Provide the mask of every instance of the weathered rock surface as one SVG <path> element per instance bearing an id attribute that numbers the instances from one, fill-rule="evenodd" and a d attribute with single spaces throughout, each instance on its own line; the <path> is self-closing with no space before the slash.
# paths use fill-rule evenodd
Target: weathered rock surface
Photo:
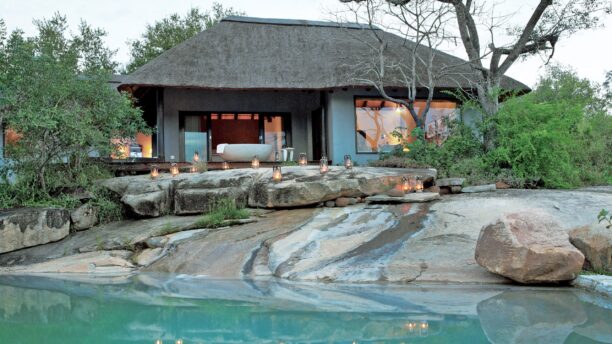
<path id="1" fill-rule="evenodd" d="M 199 218 L 195 216 L 167 216 L 153 219 L 135 220 L 111 223 L 95 227 L 89 230 L 74 233 L 63 240 L 0 255 L 0 266 L 11 267 L 21 265 L 29 265 L 80 253 L 86 253 L 101 250 L 124 250 L 144 242 L 149 238 L 173 232 L 194 228 L 194 224 Z"/>
<path id="2" fill-rule="evenodd" d="M 465 182 L 465 178 L 440 178 L 442 179 L 437 179 L 435 184 L 439 187 L 446 187 L 457 186 L 461 187 L 464 183 Z"/>
<path id="3" fill-rule="evenodd" d="M 475 259 L 482 266 L 494 273 L 504 276 L 521 283 L 552 283 L 572 280 L 576 278 L 581 270 L 584 262 L 584 255 L 570 244 L 568 235 L 550 215 L 542 212 L 526 212 L 503 214 L 497 222 L 485 226 L 480 233 L 475 252 Z"/>
<path id="4" fill-rule="evenodd" d="M 64 209 L 44 208 L 24 208 L 0 212 L 0 253 L 13 251 L 28 247 L 44 244 L 62 239 L 68 235 L 70 230 L 70 212 Z"/>
<path id="5" fill-rule="evenodd" d="M 579 227 L 570 231 L 569 235 L 571 243 L 585 255 L 585 267 L 591 269 L 598 271 L 600 270 L 612 272 L 612 230 L 605 228 L 604 223 L 597 223 Z"/>
<path id="6" fill-rule="evenodd" d="M 403 176 L 418 175 L 427 183 L 432 182 L 437 172 L 432 169 L 419 170 L 361 167 L 347 170 L 341 167 L 330 167 L 330 171 L 323 176 L 319 174 L 318 168 L 310 166 L 308 167 L 290 167 L 283 170 L 283 181 L 279 183 L 268 183 L 270 171 L 265 171 L 254 185 L 249 194 L 249 206 L 253 207 L 274 208 L 288 208 L 313 205 L 342 197 L 358 197 L 364 195 L 372 195 L 385 192 L 400 184 Z"/>
<path id="7" fill-rule="evenodd" d="M 45 262 L 8 268 L 0 268 L 0 273 L 26 273 L 30 274 L 49 273 L 57 273 L 62 274 L 66 273 L 85 274 L 97 274 L 120 275 L 131 273 L 135 271 L 135 266 L 128 260 L 132 253 L 128 251 L 94 251 L 50 260 Z"/>
<path id="8" fill-rule="evenodd" d="M 352 198 L 383 193 L 399 184 L 403 176 L 419 176 L 427 183 L 432 183 L 436 175 L 436 171 L 432 169 L 401 169 L 358 167 L 349 170 L 332 166 L 327 174 L 321 176 L 316 166 L 283 168 L 283 181 L 279 183 L 271 183 L 271 169 L 240 169 L 191 174 L 182 174 L 173 178 L 165 174 L 154 181 L 145 176 L 115 178 L 101 182 L 104 186 L 121 196 L 121 200 L 129 210 L 138 215 L 148 217 L 155 217 L 172 213 L 179 215 L 204 213 L 219 198 L 234 198 L 237 202 L 256 208 L 290 208 L 315 205 L 327 201 L 333 201 L 339 198 Z"/>
<path id="9" fill-rule="evenodd" d="M 99 244 L 114 250 L 135 245 L 139 248 L 164 248 L 164 255 L 142 271 L 198 275 L 219 278 L 229 278 L 277 276 L 298 280 L 316 280 L 346 282 L 370 282 L 383 281 L 402 283 L 410 282 L 479 283 L 509 283 L 510 279 L 491 273 L 478 265 L 474 257 L 477 240 L 482 227 L 497 220 L 502 212 L 522 212 L 536 209 L 554 216 L 564 231 L 592 223 L 594 214 L 612 202 L 612 188 L 604 189 L 593 190 L 500 190 L 494 193 L 463 194 L 443 198 L 437 202 L 393 205 L 360 204 L 344 208 L 312 208 L 275 211 L 257 211 L 254 215 L 259 221 L 238 227 L 181 231 L 176 230 L 191 228 L 198 216 L 172 216 L 100 226 L 88 231 L 77 232 L 62 241 L 0 255 L 0 266 L 28 265 L 74 254 L 82 247 L 87 246 L 94 248 Z"/>
<path id="10" fill-rule="evenodd" d="M 461 190 L 462 193 L 470 193 L 487 192 L 496 191 L 496 184 L 488 184 L 486 185 L 480 185 L 463 187 Z"/>
<path id="11" fill-rule="evenodd" d="M 136 264 L 140 266 L 146 266 L 150 265 L 157 260 L 163 256 L 164 248 L 156 248 L 146 249 L 138 253 L 133 259 Z"/>
<path id="12" fill-rule="evenodd" d="M 263 244 L 268 239 L 284 235 L 298 228 L 312 217 L 318 210 L 312 208 L 289 211 L 285 210 L 272 213 L 255 223 L 241 227 L 220 229 L 203 236 L 195 237 L 179 242 L 169 254 L 143 270 L 145 271 L 164 272 L 198 275 L 220 278 L 238 278 L 242 276 L 244 271 L 250 270 L 254 255 L 261 249 Z"/>
<path id="13" fill-rule="evenodd" d="M 357 204 L 357 199 L 355 198 L 341 197 L 335 200 L 335 206 L 340 207 L 344 207 Z"/>
<path id="14" fill-rule="evenodd" d="M 428 202 L 441 199 L 439 193 L 427 192 L 419 192 L 417 193 L 412 193 L 404 194 L 400 197 L 394 197 L 386 195 L 380 195 L 370 196 L 365 198 L 366 203 L 417 203 Z"/>
<path id="15" fill-rule="evenodd" d="M 70 214 L 72 225 L 71 224 L 72 229 L 79 231 L 79 230 L 83 230 L 88 229 L 95 226 L 98 222 L 98 216 L 99 212 L 97 208 L 89 204 L 84 204 L 76 209 Z"/>

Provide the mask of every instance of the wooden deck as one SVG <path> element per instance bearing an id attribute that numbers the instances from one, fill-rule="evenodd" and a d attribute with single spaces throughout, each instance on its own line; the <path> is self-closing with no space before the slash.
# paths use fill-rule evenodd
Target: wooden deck
<path id="1" fill-rule="evenodd" d="M 149 173 L 152 166 L 156 166 L 160 172 L 168 172 L 172 163 L 158 161 L 154 159 L 134 159 L 132 160 L 107 160 L 103 162 L 108 165 L 113 173 L 118 176 L 131 175 L 136 175 Z M 251 168 L 251 162 L 230 162 L 229 165 L 231 169 L 242 168 Z M 208 162 L 207 164 L 208 170 L 221 170 L 223 162 Z M 192 164 L 188 162 L 178 162 L 177 164 L 181 172 L 186 172 Z M 260 168 L 270 168 L 275 165 L 282 164 L 282 162 L 260 162 Z M 309 161 L 307 165 L 318 165 L 319 161 Z"/>

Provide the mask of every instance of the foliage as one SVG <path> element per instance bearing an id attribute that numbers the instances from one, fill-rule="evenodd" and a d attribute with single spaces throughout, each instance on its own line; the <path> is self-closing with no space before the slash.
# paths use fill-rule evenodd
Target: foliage
<path id="1" fill-rule="evenodd" d="M 244 15 L 244 13 L 231 8 L 224 8 L 222 4 L 214 2 L 211 10 L 203 12 L 197 8 L 193 8 L 182 17 L 176 13 L 156 22 L 152 25 L 147 25 L 145 32 L 142 34 L 141 39 L 131 42 L 131 60 L 127 67 L 127 73 L 132 72 L 167 50 L 184 41 L 213 26 L 225 17 L 233 15 Z"/>
<path id="2" fill-rule="evenodd" d="M 502 181 L 514 187 L 534 187 L 563 188 L 612 183 L 612 163 L 610 155 L 612 148 L 612 118 L 609 113 L 610 101 L 597 85 L 576 76 L 573 72 L 557 67 L 551 67 L 532 93 L 518 97 L 511 97 L 505 102 L 496 116 L 480 125 L 478 131 L 461 123 L 449 123 L 450 137 L 441 145 L 425 140 L 421 129 L 415 129 L 411 138 L 402 138 L 402 145 L 390 155 L 382 156 L 382 160 L 373 165 L 399 165 L 403 160 L 407 166 L 419 165 L 437 167 L 439 177 L 465 177 L 470 185 Z M 482 128 L 493 128 L 497 132 L 494 148 L 487 151 L 481 139 Z M 474 103 L 466 103 L 465 107 L 473 107 Z"/>
<path id="3" fill-rule="evenodd" d="M 245 219 L 250 216 L 249 212 L 245 209 L 237 205 L 234 199 L 226 198 L 222 198 L 213 203 L 208 212 L 196 222 L 196 226 L 206 228 L 215 228 L 221 226 L 225 220 L 230 220 Z"/>
<path id="4" fill-rule="evenodd" d="M 606 184 L 612 182 L 610 152 L 612 148 L 612 117 L 608 114 L 606 101 L 598 96 L 598 87 L 587 80 L 578 78 L 574 73 L 557 67 L 549 69 L 549 75 L 542 79 L 535 91 L 527 95 L 507 100 L 495 119 L 498 136 L 495 149 L 489 154 L 490 164 L 495 167 L 502 166 L 511 168 L 514 175 L 520 178 L 540 178 L 546 187 L 563 188 L 594 184 Z"/>
<path id="5" fill-rule="evenodd" d="M 600 223 L 604 222 L 606 227 L 606 228 L 611 229 L 612 227 L 612 215 L 608 210 L 604 209 L 602 209 L 598 215 L 597 217 L 598 219 L 599 224 Z"/>
<path id="6" fill-rule="evenodd" d="M 207 163 L 208 162 L 201 161 L 193 163 L 193 165 L 198 173 L 202 173 L 208 171 L 208 167 Z"/>
<path id="7" fill-rule="evenodd" d="M 25 37 L 22 31 L 17 30 L 8 35 L 0 34 L 0 119 L 4 128 L 9 128 L 19 135 L 19 139 L 5 146 L 5 163 L 0 170 L 0 208 L 24 206 L 59 206 L 74 209 L 80 202 L 69 194 L 72 189 L 92 189 L 94 180 L 111 176 L 105 167 L 89 158 L 93 155 L 107 156 L 117 149 L 117 143 L 112 143 L 111 139 L 133 137 L 136 132 L 149 132 L 142 118 L 140 110 L 134 107 L 129 96 L 112 89 L 107 82 L 117 65 L 112 59 L 115 52 L 105 47 L 104 42 L 105 32 L 91 27 L 83 21 L 74 35 L 68 33 L 66 17 L 56 13 L 52 18 L 34 21 L 38 32 L 34 37 Z M 103 222 L 118 218 L 122 210 L 112 199 L 98 190 L 90 190 L 97 195 L 92 202 L 100 209 Z"/>

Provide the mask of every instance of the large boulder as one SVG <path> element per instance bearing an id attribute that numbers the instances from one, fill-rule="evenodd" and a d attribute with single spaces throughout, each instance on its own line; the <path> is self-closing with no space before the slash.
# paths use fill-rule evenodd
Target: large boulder
<path id="1" fill-rule="evenodd" d="M 237 169 L 226 171 L 213 171 L 205 173 L 193 175 L 176 183 L 174 197 L 174 212 L 176 215 L 199 214 L 209 211 L 213 205 L 221 199 L 227 198 L 234 199 L 238 206 L 246 206 L 248 201 L 249 188 L 252 184 L 254 179 L 258 176 L 258 171 L 247 169 Z"/>
<path id="2" fill-rule="evenodd" d="M 491 272 L 504 276 L 518 282 L 526 284 L 539 283 L 552 283 L 572 280 L 576 278 L 581 270 L 584 262 L 584 255 L 569 242 L 568 234 L 548 214 L 541 212 L 524 211 L 526 212 L 505 214 L 496 222 L 483 227 L 478 238 L 475 254 L 476 261 Z"/>
<path id="3" fill-rule="evenodd" d="M 605 228 L 605 224 L 600 223 L 584 226 L 573 229 L 569 234 L 570 242 L 584 254 L 586 259 L 585 264 L 586 268 L 598 271 L 602 270 L 612 272 L 612 230 Z"/>
<path id="4" fill-rule="evenodd" d="M 0 253 L 3 253 L 60 240 L 67 236 L 70 231 L 70 212 L 64 209 L 48 208 L 23 208 L 0 212 Z"/>

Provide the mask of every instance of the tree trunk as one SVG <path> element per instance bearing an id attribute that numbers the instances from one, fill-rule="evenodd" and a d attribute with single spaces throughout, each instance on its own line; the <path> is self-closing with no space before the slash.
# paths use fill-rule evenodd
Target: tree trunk
<path id="1" fill-rule="evenodd" d="M 496 132 L 496 127 L 492 122 L 493 118 L 499 110 L 499 93 L 500 77 L 490 76 L 486 80 L 484 84 L 477 87 L 478 95 L 478 99 L 483 111 L 483 144 L 486 152 L 493 150 L 495 148 Z"/>

